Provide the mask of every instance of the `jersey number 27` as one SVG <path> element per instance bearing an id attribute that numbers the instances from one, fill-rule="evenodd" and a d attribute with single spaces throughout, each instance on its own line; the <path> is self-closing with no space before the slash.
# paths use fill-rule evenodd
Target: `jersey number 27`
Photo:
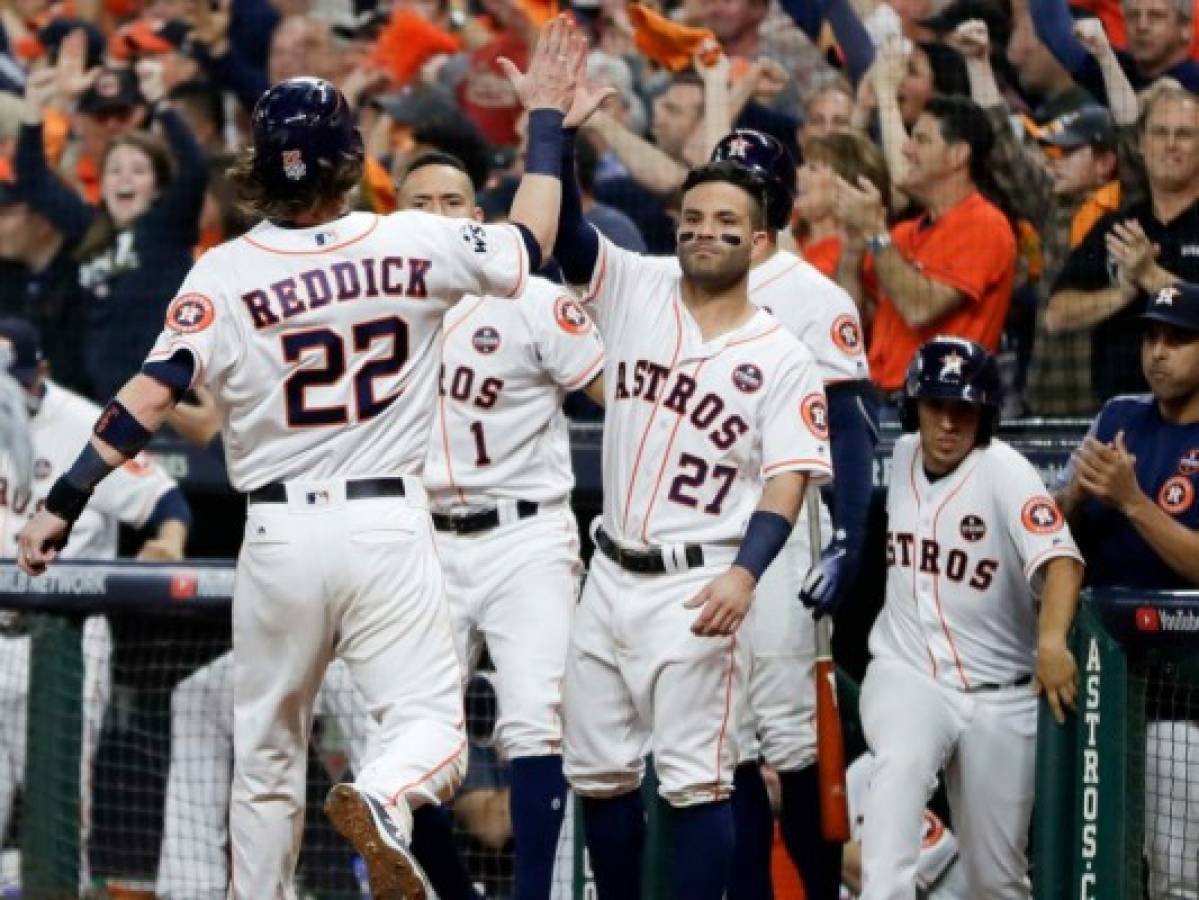
<path id="1" fill-rule="evenodd" d="M 296 362 L 308 351 L 320 351 L 324 366 L 298 369 L 289 376 L 284 385 L 288 427 L 314 427 L 344 425 L 350 421 L 347 404 L 314 406 L 309 403 L 306 392 L 311 387 L 333 386 L 347 374 L 345 339 L 336 330 L 326 327 L 283 334 L 280 339 L 285 360 L 290 363 Z M 387 317 L 354 324 L 351 330 L 351 342 L 354 353 L 366 351 L 379 341 L 390 341 L 391 352 L 383 357 L 363 362 L 352 374 L 353 396 L 356 421 L 367 421 L 382 412 L 395 401 L 402 391 L 398 390 L 383 397 L 376 396 L 375 380 L 398 374 L 408 359 L 408 327 L 399 317 Z"/>

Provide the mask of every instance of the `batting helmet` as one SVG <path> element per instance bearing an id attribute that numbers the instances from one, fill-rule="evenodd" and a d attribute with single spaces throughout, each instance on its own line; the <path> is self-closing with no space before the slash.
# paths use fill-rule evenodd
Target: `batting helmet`
<path id="1" fill-rule="evenodd" d="M 994 357 L 981 345 L 964 338 L 940 335 L 930 340 L 918 349 L 907 369 L 900 413 L 901 423 L 905 431 L 916 431 L 919 426 L 917 403 L 920 398 L 955 400 L 980 406 L 983 410 L 976 443 L 986 444 L 993 433 L 999 414 L 1002 391 L 998 365 Z"/>
<path id="2" fill-rule="evenodd" d="M 762 180 L 765 189 L 767 223 L 771 229 L 780 230 L 788 226 L 796 194 L 796 164 L 787 148 L 773 136 L 752 129 L 735 129 L 719 141 L 712 152 L 711 162 L 728 162 L 747 168 Z"/>
<path id="3" fill-rule="evenodd" d="M 254 174 L 274 192 L 292 192 L 314 184 L 323 168 L 332 167 L 343 161 L 361 161 L 364 155 L 363 139 L 355 124 L 352 110 L 343 95 L 330 82 L 314 77 L 297 77 L 280 82 L 269 89 L 256 103 L 252 116 L 254 156 Z"/>

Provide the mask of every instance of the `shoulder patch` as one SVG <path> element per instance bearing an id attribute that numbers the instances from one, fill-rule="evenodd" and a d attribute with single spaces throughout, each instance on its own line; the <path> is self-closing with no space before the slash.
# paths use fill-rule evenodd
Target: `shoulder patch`
<path id="1" fill-rule="evenodd" d="M 488 249 L 486 238 L 486 232 L 482 225 L 474 222 L 469 222 L 462 225 L 460 233 L 462 239 L 476 254 L 486 254 Z"/>
<path id="2" fill-rule="evenodd" d="M 1179 515 L 1189 510 L 1194 501 L 1194 488 L 1189 477 L 1175 475 L 1164 482 L 1159 492 L 1157 500 L 1160 507 L 1171 515 Z"/>
<path id="3" fill-rule="evenodd" d="M 166 315 L 166 326 L 179 333 L 188 334 L 199 332 L 209 327 L 215 319 L 215 308 L 211 300 L 203 294 L 189 293 L 178 297 L 171 303 Z"/>
<path id="4" fill-rule="evenodd" d="M 800 410 L 804 423 L 815 436 L 822 440 L 827 439 L 829 435 L 828 416 L 827 406 L 825 398 L 822 394 L 814 392 L 807 395 L 800 404 Z"/>
<path id="5" fill-rule="evenodd" d="M 1049 534 L 1060 530 L 1064 524 L 1064 518 L 1052 498 L 1040 494 L 1028 500 L 1024 505 L 1021 512 L 1021 521 L 1026 530 L 1035 534 Z"/>
<path id="6" fill-rule="evenodd" d="M 559 327 L 564 331 L 570 334 L 579 335 L 587 333 L 590 329 L 592 324 L 590 319 L 575 300 L 564 296 L 559 296 L 554 302 L 554 316 Z"/>
<path id="7" fill-rule="evenodd" d="M 1181 457 L 1178 468 L 1178 472 L 1183 475 L 1191 475 L 1199 473 L 1199 448 L 1191 448 Z"/>
<path id="8" fill-rule="evenodd" d="M 863 352 L 863 344 L 861 332 L 858 322 L 852 315 L 842 314 L 835 319 L 831 328 L 831 338 L 835 346 L 848 355 L 854 356 L 859 355 Z"/>

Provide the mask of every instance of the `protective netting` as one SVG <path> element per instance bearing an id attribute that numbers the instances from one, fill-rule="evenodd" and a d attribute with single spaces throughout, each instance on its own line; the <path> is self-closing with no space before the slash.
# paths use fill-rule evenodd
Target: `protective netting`
<path id="1" fill-rule="evenodd" d="M 32 611 L 26 595 L 21 613 L 6 612 L 0 659 L 0 811 L 5 823 L 0 861 L 0 898 L 94 896 L 196 900 L 225 898 L 228 875 L 228 801 L 232 771 L 232 665 L 227 614 L 183 615 L 143 610 L 88 616 Z M 343 666 L 332 665 L 317 700 L 307 767 L 306 808 L 297 874 L 298 895 L 305 898 L 355 898 L 368 896 L 352 851 L 327 822 L 321 808 L 329 787 L 348 778 L 367 749 L 368 717 Z M 486 675 L 473 678 L 466 694 L 472 763 L 452 811 L 456 838 L 471 878 L 489 900 L 510 897 L 512 876 L 507 767 L 490 744 L 495 714 L 494 693 Z M 560 846 L 556 897 L 574 896 L 573 822 L 568 819 Z M 105 603 L 100 595 L 88 601 L 93 608 Z M 14 598 L 0 592 L 0 607 Z"/>

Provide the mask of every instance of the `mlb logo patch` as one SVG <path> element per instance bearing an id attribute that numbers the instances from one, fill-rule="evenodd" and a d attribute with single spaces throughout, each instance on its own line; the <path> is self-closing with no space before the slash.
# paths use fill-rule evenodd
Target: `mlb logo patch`
<path id="1" fill-rule="evenodd" d="M 285 177 L 293 181 L 300 181 L 307 175 L 307 168 L 304 162 L 302 153 L 298 148 L 281 151 L 281 161 Z"/>
<path id="2" fill-rule="evenodd" d="M 760 389 L 764 381 L 764 377 L 760 368 L 751 363 L 743 363 L 735 368 L 732 374 L 732 381 L 734 386 L 743 393 L 753 393 Z"/>
<path id="3" fill-rule="evenodd" d="M 501 341 L 498 330 L 491 326 L 484 326 L 477 329 L 472 336 L 472 345 L 478 353 L 486 355 L 492 354 L 500 347 Z"/>

